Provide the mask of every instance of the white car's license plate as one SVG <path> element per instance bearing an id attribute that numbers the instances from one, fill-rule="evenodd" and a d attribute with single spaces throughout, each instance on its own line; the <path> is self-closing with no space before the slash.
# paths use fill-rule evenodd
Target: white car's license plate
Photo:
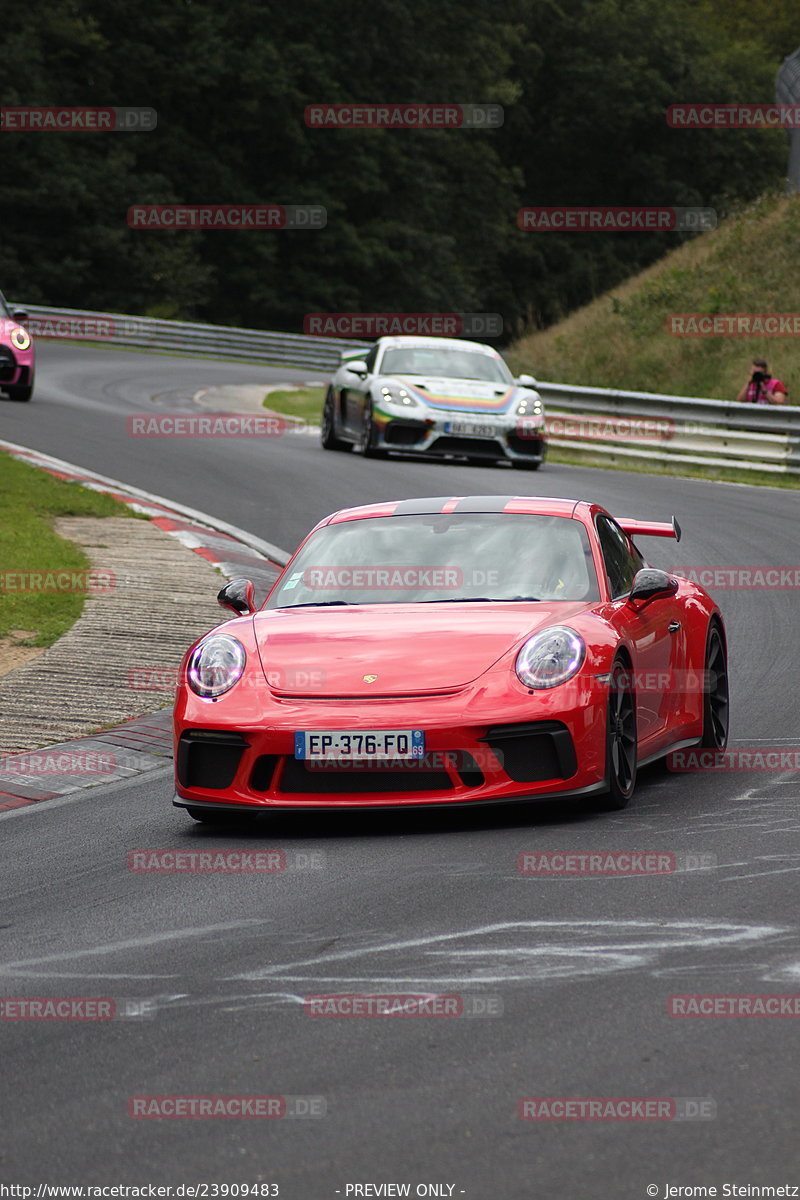
<path id="1" fill-rule="evenodd" d="M 464 421 L 453 421 L 445 423 L 445 432 L 454 435 L 491 438 L 497 436 L 497 429 L 495 425 Z"/>
<path id="2" fill-rule="evenodd" d="M 353 731 L 331 730 L 308 732 L 295 732 L 295 747 L 294 758 L 302 760 L 317 760 L 356 761 L 368 759 L 424 758 L 424 731 L 406 729 L 402 730 L 357 730 Z"/>

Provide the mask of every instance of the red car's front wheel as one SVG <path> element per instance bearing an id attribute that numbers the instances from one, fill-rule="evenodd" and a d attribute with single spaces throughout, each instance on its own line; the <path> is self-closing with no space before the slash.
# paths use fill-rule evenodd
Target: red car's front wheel
<path id="1" fill-rule="evenodd" d="M 598 804 L 604 810 L 622 810 L 629 803 L 635 787 L 637 771 L 637 741 L 635 696 L 629 670 L 621 660 L 616 659 L 610 672 L 606 736 L 606 763 L 608 790 Z"/>
<path id="2" fill-rule="evenodd" d="M 729 713 L 729 691 L 727 667 L 727 657 L 723 638 L 718 625 L 712 622 L 708 633 L 705 660 L 704 691 L 704 714 L 702 747 L 717 750 L 725 749 L 728 739 Z"/>

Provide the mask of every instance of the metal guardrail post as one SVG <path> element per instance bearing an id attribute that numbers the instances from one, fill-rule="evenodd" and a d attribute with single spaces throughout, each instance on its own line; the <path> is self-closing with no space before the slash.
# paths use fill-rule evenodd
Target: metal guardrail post
<path id="1" fill-rule="evenodd" d="M 800 106 L 800 47 L 783 61 L 776 78 L 776 99 L 779 105 Z M 787 174 L 787 193 L 792 194 L 800 192 L 800 128 L 790 127 L 788 133 L 790 147 Z"/>

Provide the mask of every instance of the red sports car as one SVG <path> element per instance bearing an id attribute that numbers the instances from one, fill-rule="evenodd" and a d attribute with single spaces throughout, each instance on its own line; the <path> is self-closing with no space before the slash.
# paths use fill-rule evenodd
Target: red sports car
<path id="1" fill-rule="evenodd" d="M 200 822 L 275 810 L 435 806 L 594 797 L 601 808 L 622 809 L 633 794 L 638 766 L 692 745 L 724 749 L 729 726 L 725 624 L 716 605 L 701 586 L 647 566 L 632 537 L 681 537 L 678 525 L 614 518 L 597 503 L 536 497 L 481 496 L 395 501 L 343 510 L 326 517 L 305 539 L 257 612 L 251 582 L 234 579 L 219 592 L 219 601 L 238 615 L 199 640 L 183 659 L 174 712 L 176 804 Z"/>

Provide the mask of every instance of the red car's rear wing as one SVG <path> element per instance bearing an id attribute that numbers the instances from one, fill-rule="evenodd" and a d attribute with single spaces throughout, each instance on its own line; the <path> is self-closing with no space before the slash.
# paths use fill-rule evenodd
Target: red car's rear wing
<path id="1" fill-rule="evenodd" d="M 625 518 L 618 518 L 617 523 L 625 533 L 632 537 L 641 535 L 648 536 L 671 537 L 680 542 L 681 534 L 681 529 L 675 516 L 673 514 L 671 523 L 661 522 L 651 522 Z"/>

